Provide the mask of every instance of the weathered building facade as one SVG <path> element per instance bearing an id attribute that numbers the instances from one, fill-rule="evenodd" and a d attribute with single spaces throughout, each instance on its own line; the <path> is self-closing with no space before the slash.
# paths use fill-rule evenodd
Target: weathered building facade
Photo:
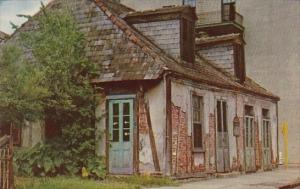
<path id="1" fill-rule="evenodd" d="M 86 49 L 86 56 L 100 67 L 100 75 L 92 81 L 97 93 L 97 114 L 96 134 L 99 139 L 97 146 L 97 155 L 106 157 L 108 174 L 119 174 L 160 173 L 165 175 L 184 176 L 230 172 L 234 171 L 251 172 L 271 169 L 277 165 L 278 159 L 277 141 L 278 133 L 277 103 L 279 98 L 266 90 L 246 76 L 244 54 L 243 26 L 231 16 L 236 13 L 231 3 L 225 6 L 230 14 L 224 16 L 221 8 L 214 11 L 216 15 L 211 24 L 201 23 L 202 19 L 198 19 L 199 9 L 189 6 L 167 7 L 149 11 L 138 12 L 115 1 L 107 0 L 74 0 L 66 1 L 73 12 L 80 29 L 85 35 L 88 43 Z M 28 21 L 17 32 L 24 32 L 30 30 L 34 24 Z M 60 6 L 61 0 L 55 0 L 49 4 L 48 8 Z M 14 33 L 10 40 L 18 37 L 18 33 Z"/>
<path id="2" fill-rule="evenodd" d="M 288 138 L 288 159 L 290 164 L 300 165 L 300 121 L 299 117 L 300 107 L 299 103 L 300 99 L 300 89 L 299 85 L 300 81 L 299 57 L 300 41 L 299 31 L 300 25 L 299 17 L 300 5 L 300 1 L 294 0 L 282 1 L 284 0 L 272 0 L 264 1 L 254 0 L 250 1 L 244 0 L 238 0 L 236 3 L 237 8 L 244 17 L 244 24 L 247 29 L 245 31 L 245 40 L 248 42 L 245 48 L 246 54 L 245 56 L 248 67 L 247 71 L 250 76 L 256 78 L 263 86 L 279 95 L 281 99 L 279 103 L 279 125 L 281 130 L 283 124 L 287 122 L 289 127 Z M 283 136 L 280 132 L 279 137 L 279 149 L 282 154 L 282 158 L 284 158 L 284 141 Z"/>
<path id="3" fill-rule="evenodd" d="M 247 74 L 253 78 L 268 89 L 282 97 L 278 107 L 279 115 L 279 124 L 281 128 L 284 123 L 288 123 L 289 127 L 288 137 L 289 141 L 288 146 L 288 158 L 290 164 L 300 164 L 300 126 L 298 112 L 300 111 L 299 104 L 299 96 L 300 91 L 299 84 L 299 71 L 298 67 L 299 57 L 299 38 L 298 31 L 300 27 L 300 23 L 298 17 L 300 6 L 298 0 L 290 0 L 286 1 L 280 0 L 269 0 L 263 1 L 255 0 L 251 1 L 243 0 L 223 0 L 168 0 L 141 1 L 131 0 L 119 0 L 123 3 L 137 10 L 153 9 L 165 6 L 180 5 L 184 3 L 188 3 L 196 7 L 199 23 L 204 25 L 209 24 L 222 23 L 222 15 L 226 14 L 227 8 L 222 10 L 222 4 L 226 4 L 235 3 L 235 7 L 239 12 L 234 17 L 235 22 L 246 28 L 243 33 L 247 45 L 245 45 L 245 59 L 247 63 Z M 279 149 L 284 159 L 284 141 L 283 136 L 280 132 L 279 137 Z M 281 79 L 277 82 L 279 75 Z"/>

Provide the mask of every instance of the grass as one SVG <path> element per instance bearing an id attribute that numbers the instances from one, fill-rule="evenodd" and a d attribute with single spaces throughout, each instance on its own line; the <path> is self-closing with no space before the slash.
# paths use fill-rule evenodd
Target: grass
<path id="1" fill-rule="evenodd" d="M 149 176 L 131 176 L 127 177 L 112 177 L 107 179 L 103 181 L 97 181 L 78 178 L 63 177 L 49 178 L 15 178 L 15 189 L 139 189 L 143 187 L 163 186 L 176 185 L 176 183 L 170 179 L 166 178 L 153 177 Z"/>

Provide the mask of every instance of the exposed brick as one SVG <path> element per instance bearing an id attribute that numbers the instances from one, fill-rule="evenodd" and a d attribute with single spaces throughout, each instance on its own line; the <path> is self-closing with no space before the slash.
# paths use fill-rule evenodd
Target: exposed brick
<path id="1" fill-rule="evenodd" d="M 147 134 L 149 133 L 149 129 L 147 121 L 146 113 L 145 109 L 145 105 L 144 103 L 140 103 L 139 106 L 139 134 Z"/>
<path id="2" fill-rule="evenodd" d="M 172 105 L 172 160 L 173 174 L 177 174 L 178 175 L 182 174 L 191 173 L 192 169 L 191 167 L 192 159 L 191 140 L 191 136 L 188 136 L 187 120 L 187 116 L 185 112 L 182 111 L 180 107 L 175 107 L 177 106 Z"/>

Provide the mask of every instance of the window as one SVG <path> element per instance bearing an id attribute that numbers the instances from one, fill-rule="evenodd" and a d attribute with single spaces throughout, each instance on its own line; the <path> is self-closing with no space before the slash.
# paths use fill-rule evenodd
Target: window
<path id="1" fill-rule="evenodd" d="M 195 95 L 192 96 L 193 118 L 193 140 L 194 148 L 197 149 L 202 149 L 203 147 L 203 97 Z"/>
<path id="2" fill-rule="evenodd" d="M 193 7 L 196 7 L 196 0 L 184 0 L 183 3 L 185 5 L 189 5 Z"/>
<path id="3" fill-rule="evenodd" d="M 271 146 L 271 136 L 270 119 L 269 110 L 267 109 L 262 109 L 262 133 L 263 137 L 262 141 L 263 143 L 263 147 L 268 148 Z"/>
<path id="4" fill-rule="evenodd" d="M 218 100 L 217 103 L 217 131 L 220 132 L 226 132 L 228 131 L 227 120 L 227 105 L 226 101 Z"/>
<path id="5" fill-rule="evenodd" d="M 253 106 L 250 106 L 246 105 L 245 108 L 245 143 L 246 147 L 253 148 L 254 146 L 254 134 L 255 136 L 254 129 L 254 110 Z"/>

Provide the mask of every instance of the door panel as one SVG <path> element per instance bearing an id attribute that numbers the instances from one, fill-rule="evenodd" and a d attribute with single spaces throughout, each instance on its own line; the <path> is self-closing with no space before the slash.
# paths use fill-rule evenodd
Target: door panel
<path id="1" fill-rule="evenodd" d="M 271 162 L 271 133 L 270 122 L 271 121 L 263 119 L 262 132 L 262 143 L 263 149 L 263 166 L 264 170 L 268 170 L 272 169 Z"/>
<path id="2" fill-rule="evenodd" d="M 245 116 L 245 156 L 246 172 L 251 172 L 256 171 L 255 158 L 255 140 L 254 121 L 254 117 L 249 116 Z"/>
<path id="3" fill-rule="evenodd" d="M 217 172 L 229 172 L 230 170 L 230 161 L 229 156 L 230 158 L 229 151 L 229 144 L 227 118 L 227 103 L 224 101 L 218 100 L 217 103 L 217 129 L 216 127 L 217 133 L 216 139 L 217 141 L 217 148 L 216 146 L 217 152 L 217 158 L 216 156 L 217 164 Z"/>
<path id="4" fill-rule="evenodd" d="M 133 174 L 133 129 L 134 125 L 133 120 L 133 100 L 110 100 L 109 103 L 109 142 L 110 146 L 109 147 L 109 173 L 114 174 Z"/>

